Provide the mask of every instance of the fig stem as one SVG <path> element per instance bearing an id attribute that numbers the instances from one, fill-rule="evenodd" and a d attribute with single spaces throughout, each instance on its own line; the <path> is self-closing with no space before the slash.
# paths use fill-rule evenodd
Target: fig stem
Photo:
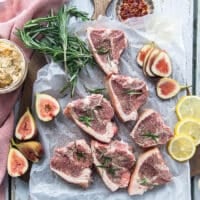
<path id="1" fill-rule="evenodd" d="M 181 90 L 188 89 L 192 87 L 192 85 L 187 86 L 189 85 L 183 86 L 181 84 L 180 88 Z"/>
<path id="2" fill-rule="evenodd" d="M 190 86 L 187 85 L 185 86 L 180 86 L 180 90 L 185 90 L 186 89 L 187 96 L 190 96 L 191 94 L 190 90 L 188 89 L 192 87 L 192 85 L 188 85 Z"/>
<path id="3" fill-rule="evenodd" d="M 12 137 L 10 146 L 12 147 L 13 146 L 17 147 L 17 145 Z"/>

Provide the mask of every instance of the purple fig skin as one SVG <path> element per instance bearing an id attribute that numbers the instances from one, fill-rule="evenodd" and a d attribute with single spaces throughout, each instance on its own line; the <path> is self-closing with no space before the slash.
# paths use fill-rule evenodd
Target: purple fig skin
<path id="1" fill-rule="evenodd" d="M 32 141 L 24 142 L 17 144 L 12 141 L 12 145 L 16 147 L 26 158 L 32 162 L 39 162 L 39 161 L 43 155 L 43 149 L 41 143 L 40 143 L 36 141 Z"/>

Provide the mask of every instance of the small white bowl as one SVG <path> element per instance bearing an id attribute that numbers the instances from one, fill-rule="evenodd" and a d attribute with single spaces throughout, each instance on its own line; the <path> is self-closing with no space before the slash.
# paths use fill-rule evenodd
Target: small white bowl
<path id="1" fill-rule="evenodd" d="M 0 39 L 0 52 L 1 50 L 1 44 L 4 44 L 8 46 L 15 51 L 20 56 L 22 60 L 21 70 L 19 77 L 17 77 L 15 81 L 14 81 L 9 85 L 4 87 L 0 87 L 0 94 L 10 93 L 11 92 L 15 90 L 21 86 L 25 79 L 27 75 L 28 70 L 28 66 L 27 61 L 23 52 L 15 43 L 9 40 L 5 39 Z M 1 56 L 0 58 L 0 69 L 1 67 Z"/>

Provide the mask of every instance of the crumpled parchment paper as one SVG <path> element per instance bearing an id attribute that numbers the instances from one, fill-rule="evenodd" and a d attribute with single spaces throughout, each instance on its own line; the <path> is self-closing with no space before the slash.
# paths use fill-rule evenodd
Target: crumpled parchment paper
<path id="1" fill-rule="evenodd" d="M 104 80 L 105 76 L 98 66 L 88 66 L 81 72 L 75 96 L 71 98 L 69 92 L 63 97 L 59 92 L 66 80 L 66 75 L 61 66 L 52 62 L 41 69 L 38 73 L 37 79 L 34 85 L 34 90 L 33 99 L 35 94 L 41 92 L 49 94 L 57 98 L 61 106 L 61 111 L 56 119 L 47 123 L 43 123 L 36 118 L 37 124 L 41 139 L 45 149 L 45 156 L 43 160 L 37 164 L 34 164 L 31 171 L 30 184 L 30 197 L 34 200 L 81 200 L 79 199 L 88 200 L 127 200 L 131 199 L 138 200 L 178 200 L 176 199 L 186 200 L 190 200 L 190 184 L 189 167 L 188 163 L 180 164 L 171 159 L 167 153 L 164 146 L 161 149 L 163 156 L 173 175 L 172 182 L 166 185 L 158 187 L 146 193 L 142 196 L 128 196 L 126 188 L 113 193 L 108 190 L 95 170 L 93 172 L 93 182 L 87 190 L 82 189 L 77 186 L 67 183 L 49 169 L 49 162 L 55 147 L 59 147 L 65 145 L 71 141 L 80 138 L 84 138 L 90 142 L 90 137 L 82 131 L 69 119 L 62 114 L 64 108 L 66 104 L 77 98 L 89 95 L 85 90 L 84 85 L 89 88 L 95 88 L 104 87 Z M 166 123 L 173 128 L 176 121 L 175 111 L 175 107 L 178 97 L 172 99 L 167 101 L 162 101 L 156 96 L 155 89 L 155 84 L 145 78 L 141 70 L 137 65 L 135 60 L 137 52 L 142 45 L 152 40 L 163 49 L 167 51 L 172 60 L 173 70 L 173 77 L 184 85 L 187 74 L 185 50 L 183 46 L 180 30 L 174 23 L 167 23 L 164 19 L 158 18 L 155 20 L 156 16 L 152 16 L 149 20 L 141 22 L 136 30 L 133 25 L 134 21 L 130 22 L 129 25 L 123 24 L 105 17 L 100 17 L 97 21 L 82 23 L 77 23 L 72 26 L 72 30 L 79 36 L 86 40 L 86 29 L 90 26 L 94 27 L 119 29 L 124 31 L 128 40 L 129 45 L 122 56 L 120 62 L 120 73 L 140 78 L 146 81 L 150 91 L 150 95 L 146 104 L 143 108 L 152 108 L 161 113 Z M 119 129 L 116 139 L 121 139 L 134 146 L 135 151 L 138 152 L 138 148 L 133 142 L 129 134 L 133 127 L 133 123 L 122 124 L 116 117 L 115 119 Z"/>

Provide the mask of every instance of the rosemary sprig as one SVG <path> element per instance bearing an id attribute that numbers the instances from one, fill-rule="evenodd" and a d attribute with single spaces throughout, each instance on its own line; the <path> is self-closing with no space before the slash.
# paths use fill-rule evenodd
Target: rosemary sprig
<path id="1" fill-rule="evenodd" d="M 142 93 L 142 91 L 138 90 L 139 91 L 132 89 L 126 89 L 124 92 L 124 94 L 135 95 L 143 94 Z"/>
<path id="2" fill-rule="evenodd" d="M 102 160 L 102 164 L 105 166 L 109 165 L 112 161 L 112 158 L 107 156 L 105 156 L 103 155 L 101 159 Z"/>
<path id="3" fill-rule="evenodd" d="M 103 94 L 103 93 L 105 90 L 105 88 L 95 88 L 91 89 L 93 88 L 89 88 L 85 86 L 84 86 L 87 92 L 88 92 L 92 94 Z"/>
<path id="4" fill-rule="evenodd" d="M 116 171 L 120 170 L 118 169 L 120 168 L 115 168 L 112 166 L 98 165 L 96 166 L 100 168 L 105 168 L 108 173 L 113 176 L 117 175 L 116 174 Z"/>
<path id="5" fill-rule="evenodd" d="M 76 153 L 78 160 L 85 159 L 85 153 L 84 152 L 76 151 Z"/>
<path id="6" fill-rule="evenodd" d="M 156 140 L 160 137 L 157 135 L 156 135 L 153 133 L 149 131 L 145 133 L 141 136 L 143 136 L 146 137 L 155 141 L 156 142 L 158 141 Z"/>
<path id="7" fill-rule="evenodd" d="M 91 121 L 95 120 L 91 117 L 87 116 L 80 116 L 79 119 L 79 121 L 83 122 L 86 126 L 90 126 L 91 125 Z"/>
<path id="8" fill-rule="evenodd" d="M 67 8 L 65 4 L 59 11 L 58 14 L 59 30 L 59 35 L 61 39 L 62 43 L 63 53 L 63 58 L 65 71 L 67 72 L 67 56 L 66 58 L 67 50 L 68 36 L 67 27 L 67 23 L 69 23 L 69 15 L 66 14 Z"/>
<path id="9" fill-rule="evenodd" d="M 27 22 L 22 29 L 18 30 L 17 33 L 18 37 L 22 40 L 26 47 L 27 47 L 50 56 L 55 60 L 53 61 L 64 62 L 64 66 L 66 73 L 70 76 L 69 81 L 62 90 L 63 93 L 67 88 L 71 88 L 71 96 L 73 96 L 77 81 L 79 73 L 87 64 L 94 64 L 93 56 L 87 47 L 86 43 L 76 36 L 69 33 L 68 28 L 68 24 L 71 18 L 75 17 L 83 21 L 88 20 L 88 16 L 86 12 L 78 11 L 75 7 L 68 8 L 65 4 L 59 11 L 56 15 L 52 12 L 49 16 L 34 19 Z"/>
<path id="10" fill-rule="evenodd" d="M 154 186 L 157 184 L 152 183 L 145 177 L 143 178 L 140 180 L 139 179 L 139 184 L 145 186 Z"/>
<path id="11" fill-rule="evenodd" d="M 98 54 L 101 55 L 107 54 L 111 51 L 109 50 L 111 49 L 101 46 L 96 49 Z"/>

